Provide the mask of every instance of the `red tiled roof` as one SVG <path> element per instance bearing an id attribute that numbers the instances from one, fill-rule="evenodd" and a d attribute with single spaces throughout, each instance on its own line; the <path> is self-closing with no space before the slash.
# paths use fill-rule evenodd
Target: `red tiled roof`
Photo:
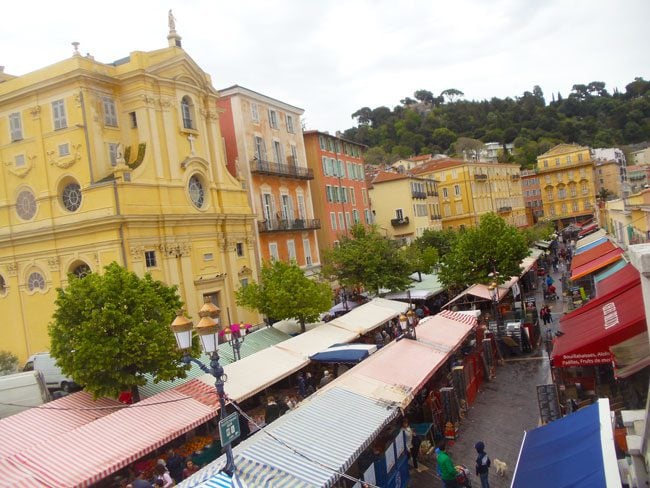
<path id="1" fill-rule="evenodd" d="M 435 160 L 425 163 L 421 166 L 412 169 L 411 171 L 414 175 L 423 174 L 429 173 L 433 171 L 440 170 L 461 165 L 466 164 L 465 161 L 460 160 L 456 159 L 443 159 L 439 160 Z"/>
<path id="2" fill-rule="evenodd" d="M 374 184 L 390 181 L 392 181 L 409 178 L 409 175 L 400 173 L 383 172 L 379 172 L 372 182 Z"/>

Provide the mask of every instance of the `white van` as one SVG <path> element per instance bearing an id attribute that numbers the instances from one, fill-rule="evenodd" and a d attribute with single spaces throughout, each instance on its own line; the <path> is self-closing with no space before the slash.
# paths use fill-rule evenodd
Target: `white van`
<path id="1" fill-rule="evenodd" d="M 43 375 L 37 371 L 31 371 L 29 372 L 17 373 L 12 375 L 0 376 L 0 419 L 40 405 L 50 400 L 49 392 L 44 381 Z"/>
<path id="2" fill-rule="evenodd" d="M 56 359 L 51 356 L 49 352 L 40 352 L 29 357 L 22 371 L 39 371 L 43 376 L 48 389 L 53 390 L 62 390 L 67 392 L 77 386 L 72 379 L 63 374 L 60 367 L 56 363 Z"/>

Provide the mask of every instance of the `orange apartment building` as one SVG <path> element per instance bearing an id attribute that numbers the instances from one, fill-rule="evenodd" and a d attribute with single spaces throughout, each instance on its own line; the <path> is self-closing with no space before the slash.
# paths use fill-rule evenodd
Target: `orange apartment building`
<path id="1" fill-rule="evenodd" d="M 314 174 L 314 197 L 313 202 L 315 214 L 321 216 L 322 224 L 318 232 L 318 240 L 322 250 L 333 247 L 339 240 L 341 235 L 345 235 L 355 223 L 371 224 L 372 220 L 368 190 L 365 179 L 363 154 L 368 147 L 358 143 L 322 132 L 313 130 L 304 132 L 304 138 L 308 165 Z"/>
<path id="2" fill-rule="evenodd" d="M 273 260 L 294 261 L 309 275 L 314 273 L 321 265 L 316 231 L 321 227 L 320 219 L 314 218 L 310 180 L 314 179 L 314 171 L 307 166 L 301 119 L 304 110 L 240 86 L 236 85 L 219 91 L 220 97 L 216 105 L 223 112 L 219 119 L 226 150 L 228 168 L 248 190 L 251 207 L 257 217 L 257 256 L 259 261 Z"/>

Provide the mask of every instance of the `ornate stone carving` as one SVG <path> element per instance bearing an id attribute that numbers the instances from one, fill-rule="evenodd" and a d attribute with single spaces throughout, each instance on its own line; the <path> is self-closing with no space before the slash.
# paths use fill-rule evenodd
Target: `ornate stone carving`
<path id="1" fill-rule="evenodd" d="M 161 109 L 166 109 L 171 108 L 172 104 L 172 102 L 170 99 L 164 98 L 160 98 L 157 102 Z"/>
<path id="2" fill-rule="evenodd" d="M 31 156 L 26 154 L 25 160 L 25 164 L 20 167 L 16 167 L 14 162 L 7 162 L 3 163 L 8 167 L 9 172 L 20 178 L 24 178 L 32 169 L 34 166 L 34 162 L 37 157 L 36 155 Z"/>
<path id="3" fill-rule="evenodd" d="M 67 156 L 63 157 L 57 156 L 57 151 L 53 150 L 47 152 L 49 163 L 63 169 L 69 168 L 81 159 L 81 144 L 71 145 L 72 150 L 71 154 Z"/>
<path id="4" fill-rule="evenodd" d="M 245 265 L 239 270 L 238 275 L 239 277 L 251 275 L 253 270 Z"/>
<path id="5" fill-rule="evenodd" d="M 167 256 L 172 257 L 186 257 L 190 255 L 191 249 L 191 245 L 188 241 L 184 241 L 180 242 L 167 243 L 163 245 L 163 251 Z"/>
<path id="6" fill-rule="evenodd" d="M 136 246 L 130 246 L 129 252 L 130 252 L 133 261 L 139 261 L 143 259 L 144 255 L 145 247 L 140 245 Z"/>
<path id="7" fill-rule="evenodd" d="M 73 96 L 73 98 L 77 107 L 80 108 L 81 106 L 81 97 L 79 93 L 75 93 Z"/>
<path id="8" fill-rule="evenodd" d="M 10 276 L 15 276 L 18 268 L 16 263 L 15 262 L 11 262 L 6 264 L 5 263 L 5 267 L 6 273 Z"/>
<path id="9" fill-rule="evenodd" d="M 41 106 L 39 105 L 35 105 L 35 106 L 30 108 L 30 114 L 32 115 L 33 119 L 36 119 L 40 117 L 41 111 Z"/>
<path id="10" fill-rule="evenodd" d="M 155 105 L 156 101 L 156 99 L 155 98 L 145 94 L 144 95 L 143 93 L 142 98 L 145 104 L 151 106 Z"/>
<path id="11" fill-rule="evenodd" d="M 208 120 L 217 120 L 218 118 L 218 113 L 215 111 L 204 109 L 200 109 L 200 113 L 202 117 Z"/>
<path id="12" fill-rule="evenodd" d="M 56 256 L 52 257 L 47 258 L 47 263 L 50 270 L 54 271 L 58 269 L 59 265 L 59 258 Z"/>

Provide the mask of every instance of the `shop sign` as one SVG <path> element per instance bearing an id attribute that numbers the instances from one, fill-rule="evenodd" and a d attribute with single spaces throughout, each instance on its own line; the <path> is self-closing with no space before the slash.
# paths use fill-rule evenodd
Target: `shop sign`
<path id="1" fill-rule="evenodd" d="M 233 441 L 239 438 L 241 434 L 238 413 L 234 412 L 223 419 L 219 421 L 219 429 L 221 441 L 222 446 L 228 445 Z"/>

